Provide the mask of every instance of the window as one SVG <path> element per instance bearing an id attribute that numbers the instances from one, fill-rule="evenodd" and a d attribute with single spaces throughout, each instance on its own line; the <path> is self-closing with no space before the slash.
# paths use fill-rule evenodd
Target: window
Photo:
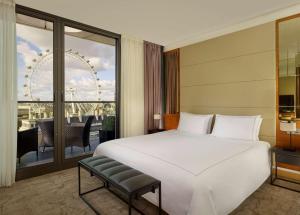
<path id="1" fill-rule="evenodd" d="M 25 15 L 17 14 L 17 21 L 16 29 L 17 55 L 18 81 L 18 144 L 17 153 L 18 161 L 17 166 L 18 168 L 45 163 L 49 162 L 53 162 L 54 156 L 54 125 L 53 92 L 53 23 L 48 21 L 31 17 Z"/>
<path id="2" fill-rule="evenodd" d="M 116 116 L 115 89 L 115 39 L 105 37 L 78 29 L 65 26 L 65 51 L 64 55 L 65 63 L 64 91 L 65 99 L 65 157 L 70 157 L 77 156 L 86 152 L 93 151 L 100 142 L 104 142 L 111 139 L 115 139 L 115 120 Z"/>
<path id="3" fill-rule="evenodd" d="M 97 146 L 101 143 L 118 137 L 118 113 L 119 97 L 118 92 L 120 44 L 120 36 L 116 34 L 58 17 L 17 5 L 17 35 L 18 91 L 18 149 L 17 178 L 22 178 L 39 173 L 42 167 L 47 172 L 75 165 L 78 160 L 85 156 L 91 155 Z"/>

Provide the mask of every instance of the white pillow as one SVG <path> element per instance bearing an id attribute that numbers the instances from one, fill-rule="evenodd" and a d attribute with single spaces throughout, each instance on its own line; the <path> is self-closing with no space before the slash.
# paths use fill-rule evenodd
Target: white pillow
<path id="1" fill-rule="evenodd" d="M 256 141 L 259 140 L 259 134 L 260 128 L 262 121 L 262 119 L 260 115 L 256 116 L 234 116 L 216 115 L 214 126 L 212 133 L 213 136 L 219 137 L 232 138 L 239 139 L 252 140 Z"/>
<path id="2" fill-rule="evenodd" d="M 211 128 L 211 124 L 213 116 L 214 115 L 204 115 L 194 114 L 183 112 L 180 113 L 180 118 L 178 128 L 177 127 L 178 130 L 196 134 L 206 134 L 210 133 Z"/>

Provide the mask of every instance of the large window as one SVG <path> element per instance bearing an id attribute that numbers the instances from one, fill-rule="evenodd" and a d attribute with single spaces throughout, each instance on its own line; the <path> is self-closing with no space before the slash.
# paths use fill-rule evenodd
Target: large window
<path id="1" fill-rule="evenodd" d="M 53 169 L 59 169 L 75 164 L 78 159 L 91 155 L 97 146 L 101 143 L 118 137 L 118 80 L 119 43 L 119 35 L 54 16 L 22 7 L 17 6 L 17 34 L 18 92 L 18 156 L 17 168 L 24 172 L 24 169 L 32 172 L 41 167 L 44 171 L 46 166 Z"/>

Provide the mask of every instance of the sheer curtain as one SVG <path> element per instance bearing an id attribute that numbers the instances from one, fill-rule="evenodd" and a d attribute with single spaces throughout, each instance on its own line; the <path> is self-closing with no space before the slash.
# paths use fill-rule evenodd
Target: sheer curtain
<path id="1" fill-rule="evenodd" d="M 137 39 L 122 35 L 121 42 L 121 115 L 121 137 L 126 137 L 140 135 L 144 135 L 144 60 L 143 41 Z"/>
<path id="2" fill-rule="evenodd" d="M 1 106 L 0 111 L 0 186 L 9 186 L 13 184 L 15 180 L 16 164 L 17 140 L 17 80 L 16 57 L 16 27 L 15 4 L 13 0 L 0 0 L 0 102 Z"/>

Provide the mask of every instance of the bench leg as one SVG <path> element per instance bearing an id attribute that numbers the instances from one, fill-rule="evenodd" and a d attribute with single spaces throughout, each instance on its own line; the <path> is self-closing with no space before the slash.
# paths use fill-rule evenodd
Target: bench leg
<path id="1" fill-rule="evenodd" d="M 81 166 L 78 162 L 78 185 L 79 197 L 95 212 L 95 214 L 100 215 L 100 213 L 94 208 L 92 204 L 88 202 L 84 195 L 95 191 L 101 189 L 105 187 L 103 186 L 101 186 L 97 188 L 87 191 L 86 191 L 82 193 L 81 190 L 81 176 L 80 172 L 81 174 L 80 168 L 81 170 Z"/>
<path id="2" fill-rule="evenodd" d="M 159 206 L 158 211 L 159 209 L 159 215 L 161 215 L 162 211 L 161 204 L 161 183 L 159 183 Z"/>
<path id="3" fill-rule="evenodd" d="M 132 195 L 129 196 L 128 207 L 128 214 L 131 215 L 132 199 Z"/>
<path id="4" fill-rule="evenodd" d="M 78 186 L 79 196 L 81 196 L 81 184 L 80 171 L 80 164 L 78 164 Z"/>

